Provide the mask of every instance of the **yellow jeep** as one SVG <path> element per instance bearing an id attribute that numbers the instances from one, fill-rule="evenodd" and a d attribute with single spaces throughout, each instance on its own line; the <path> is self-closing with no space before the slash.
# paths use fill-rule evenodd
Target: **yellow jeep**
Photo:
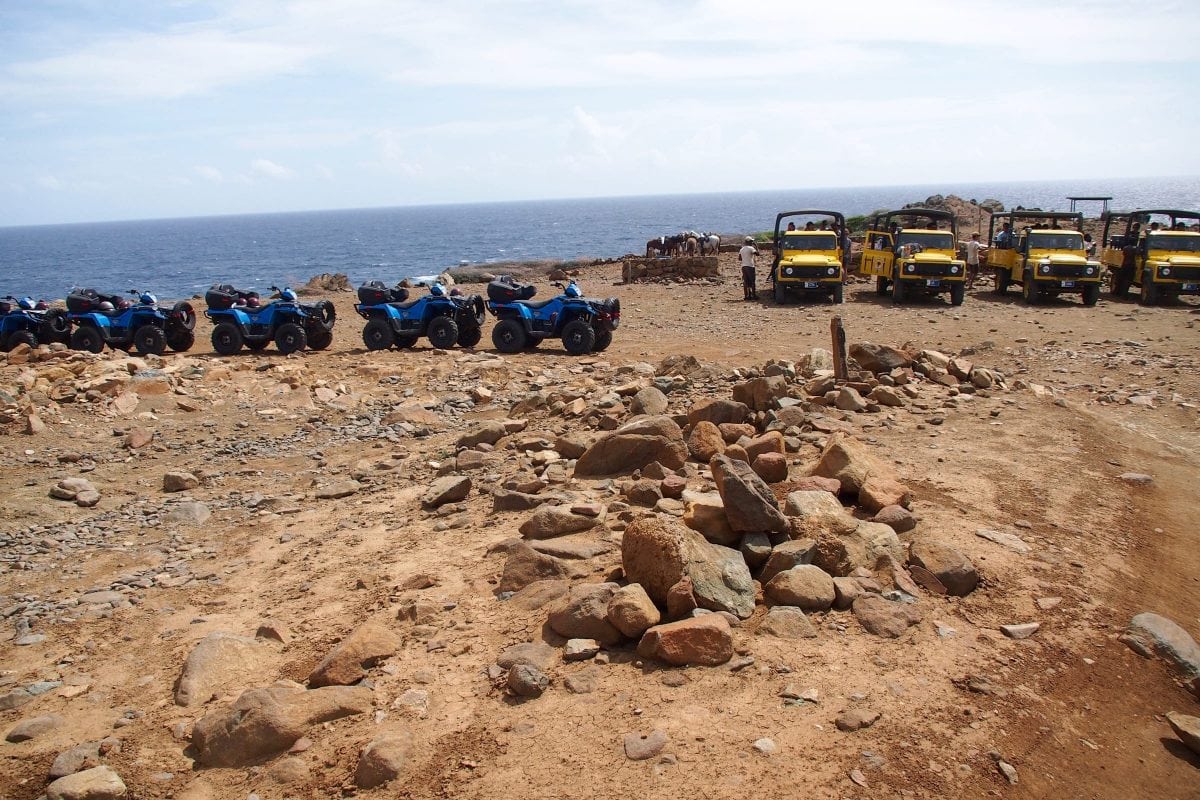
<path id="1" fill-rule="evenodd" d="M 1107 268 L 1113 297 L 1124 297 L 1133 285 L 1139 288 L 1139 302 L 1144 305 L 1153 305 L 1163 300 L 1171 301 L 1184 294 L 1200 294 L 1200 212 L 1175 210 L 1139 210 L 1132 212 L 1109 212 L 1104 215 L 1105 224 L 1102 239 L 1104 246 L 1102 261 Z"/>
<path id="2" fill-rule="evenodd" d="M 965 297 L 966 266 L 964 261 L 957 258 L 957 229 L 955 217 L 951 212 L 922 208 L 907 208 L 880 213 L 870 218 L 860 272 L 865 275 L 875 276 L 877 293 L 882 296 L 887 294 L 890 286 L 893 302 L 900 303 L 917 294 L 949 293 L 953 305 L 961 305 Z M 903 222 L 913 227 L 902 227 Z"/>
<path id="3" fill-rule="evenodd" d="M 843 252 L 840 232 L 844 229 L 845 219 L 841 213 L 821 210 L 801 210 L 777 214 L 774 234 L 775 254 L 771 272 L 775 303 L 783 305 L 790 296 L 830 296 L 834 303 L 843 303 L 844 260 L 850 255 Z M 822 221 L 819 225 L 811 219 L 798 226 L 793 219 L 790 230 L 782 228 L 783 220 L 796 217 L 816 217 L 829 218 L 833 222 Z"/>
<path id="4" fill-rule="evenodd" d="M 1005 294 L 1011 284 L 1021 285 L 1024 302 L 1031 305 L 1060 294 L 1080 294 L 1084 306 L 1094 306 L 1099 299 L 1101 283 L 1101 263 L 1088 259 L 1082 229 L 1083 215 L 1079 212 L 1012 211 L 992 214 L 988 237 L 991 247 L 988 253 L 988 264 L 995 272 L 995 293 Z"/>

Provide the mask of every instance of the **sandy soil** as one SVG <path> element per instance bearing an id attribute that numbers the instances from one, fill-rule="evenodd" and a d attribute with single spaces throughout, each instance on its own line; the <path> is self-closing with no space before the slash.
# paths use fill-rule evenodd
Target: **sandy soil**
<path id="1" fill-rule="evenodd" d="M 337 296 L 339 319 L 330 351 L 283 358 L 270 352 L 217 360 L 202 320 L 194 352 L 163 359 L 181 370 L 162 395 L 147 388 L 123 414 L 104 401 L 44 411 L 45 432 L 1 436 L 0 506 L 6 519 L 0 608 L 11 626 L 32 611 L 39 645 L 1 644 L 3 692 L 42 680 L 63 683 L 0 716 L 0 729 L 43 713 L 63 716 L 60 726 L 28 742 L 0 744 L 0 797 L 39 797 L 53 758 L 72 745 L 116 735 L 124 745 L 106 758 L 137 797 L 328 797 L 343 793 L 393 797 L 738 797 L 785 792 L 811 797 L 1195 797 L 1200 759 L 1177 742 L 1161 715 L 1197 706 L 1161 663 L 1140 659 L 1116 638 L 1133 614 L 1150 609 L 1200 631 L 1200 561 L 1195 544 L 1200 434 L 1197 305 L 1151 308 L 1105 299 L 1090 310 L 1069 299 L 1034 309 L 979 289 L 958 309 L 941 300 L 898 308 L 856 283 L 843 306 L 744 303 L 738 284 L 618 286 L 619 265 L 581 275 L 589 295 L 621 297 L 624 323 L 607 353 L 575 360 L 553 345 L 496 361 L 486 336 L 477 352 L 363 351 L 349 295 Z M 973 558 L 983 583 L 966 598 L 923 597 L 925 620 L 896 641 L 870 636 L 845 611 L 814 615 L 820 637 L 793 643 L 755 633 L 764 609 L 734 631 L 738 654 L 754 658 L 748 667 L 666 669 L 638 659 L 632 648 L 610 651 L 610 663 L 557 663 L 551 689 L 536 700 L 518 701 L 495 689 L 485 670 L 505 646 L 533 639 L 563 642 L 544 626 L 546 609 L 523 610 L 494 596 L 504 558 L 491 548 L 513 537 L 527 513 L 492 514 L 488 488 L 531 468 L 528 458 L 504 448 L 479 472 L 469 499 L 438 512 L 423 512 L 417 498 L 450 460 L 459 434 L 540 389 L 582 398 L 639 376 L 627 366 L 684 353 L 716 366 L 715 377 L 670 394 L 673 413 L 704 396 L 729 396 L 732 373 L 827 346 L 832 316 L 842 316 L 850 339 L 960 353 L 1009 377 L 1010 391 L 877 413 L 843 415 L 915 491 L 916 536 L 948 542 Z M 369 672 L 377 713 L 314 726 L 305 751 L 242 769 L 199 768 L 186 753 L 191 723 L 250 688 L 285 678 L 302 681 L 328 651 L 363 619 L 379 620 L 403 636 L 402 650 Z M 200 707 L 180 708 L 171 691 L 194 643 L 215 630 L 251 636 L 265 617 L 282 621 L 292 632 L 249 680 Z M 354 788 L 358 751 L 381 731 L 410 730 L 415 742 L 402 778 L 384 789 Z M 83 472 L 104 494 L 95 509 L 46 499 L 51 485 Z M 623 735 L 656 729 L 670 736 L 663 757 L 635 763 L 622 752 Z M 125 584 L 122 608 L 77 606 L 77 597 L 132 575 L 148 576 L 148 587 Z M 529 411 L 526 435 L 584 430 L 581 422 L 543 407 Z M 614 547 L 579 567 L 585 578 L 599 580 L 619 563 L 619 531 L 599 530 L 593 537 Z M 181 497 L 206 503 L 214 515 L 199 528 L 161 521 Z M 851 706 L 879 710 L 881 721 L 859 732 L 840 732 L 833 720 Z M 418 597 L 441 609 L 429 626 L 396 620 L 397 608 Z M 194 472 L 202 484 L 183 495 L 162 492 L 162 475 L 172 469 Z M 345 499 L 320 500 L 315 489 L 358 473 L 363 489 Z M 1016 533 L 1031 547 L 1025 555 L 978 537 L 980 528 Z M 556 485 L 583 498 L 616 499 L 597 481 Z M 1043 626 L 1030 640 L 1010 641 L 998 626 L 1033 620 Z M 787 686 L 818 690 L 818 703 L 786 704 L 779 693 Z M 133 425 L 154 431 L 153 444 L 130 451 L 123 435 Z M 584 672 L 595 677 L 596 691 L 576 695 L 563 682 Z M 811 445 L 793 456 L 792 475 L 804 474 L 819 452 Z M 1008 785 L 989 752 L 1016 766 L 1020 783 Z M 0 367 L 0 388 L 15 386 L 25 366 Z M 483 385 L 495 394 L 488 404 L 469 403 L 469 391 Z M 1148 487 L 1117 480 L 1126 471 L 1154 476 Z M 252 495 L 280 498 L 274 512 L 252 507 Z M 404 588 L 407 578 L 432 575 L 431 588 Z M 751 746 L 766 736 L 779 750 L 766 756 Z M 74 525 L 75 540 L 54 539 L 63 524 Z M 1037 598 L 1062 598 L 1053 608 L 1039 608 Z M 409 429 L 378 421 L 390 412 Z"/>

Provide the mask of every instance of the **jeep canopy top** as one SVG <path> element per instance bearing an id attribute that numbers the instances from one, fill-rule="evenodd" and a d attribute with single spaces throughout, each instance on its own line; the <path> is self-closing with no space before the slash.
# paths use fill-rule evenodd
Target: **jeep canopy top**
<path id="1" fill-rule="evenodd" d="M 1003 222 L 1009 222 L 1014 231 L 1018 228 L 1017 221 L 1027 222 L 1048 221 L 1052 222 L 1065 221 L 1074 221 L 1074 231 L 1082 231 L 1083 216 L 1082 212 L 1025 211 L 1017 210 L 1006 212 L 998 212 L 993 214 L 989 225 L 988 242 L 993 241 L 996 230 L 1000 227 Z"/>
<path id="2" fill-rule="evenodd" d="M 831 218 L 834 222 L 834 226 L 840 229 L 844 224 L 845 220 L 844 215 L 839 212 L 824 210 L 800 210 L 796 211 L 781 212 L 777 215 L 774 233 L 774 240 L 778 241 L 780 237 L 782 224 L 783 220 L 790 217 L 813 216 L 822 216 Z"/>

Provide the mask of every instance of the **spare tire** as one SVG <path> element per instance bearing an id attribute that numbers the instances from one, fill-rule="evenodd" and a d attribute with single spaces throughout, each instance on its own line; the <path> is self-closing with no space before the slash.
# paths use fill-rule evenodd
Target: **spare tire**
<path id="1" fill-rule="evenodd" d="M 182 301 L 175 304 L 172 310 L 172 316 L 178 315 L 177 317 L 185 328 L 189 331 L 193 331 L 196 324 L 196 314 L 194 308 L 189 302 Z"/>
<path id="2" fill-rule="evenodd" d="M 312 306 L 312 312 L 323 328 L 328 331 L 332 331 L 336 320 L 336 309 L 332 302 L 327 300 L 321 300 Z"/>

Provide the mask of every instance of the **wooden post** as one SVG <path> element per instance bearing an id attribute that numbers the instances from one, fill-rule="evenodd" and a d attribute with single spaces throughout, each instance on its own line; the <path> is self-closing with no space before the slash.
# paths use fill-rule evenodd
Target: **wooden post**
<path id="1" fill-rule="evenodd" d="M 832 350 L 834 363 L 835 378 L 840 381 L 848 381 L 848 375 L 845 331 L 840 316 L 836 316 L 831 319 Z"/>

